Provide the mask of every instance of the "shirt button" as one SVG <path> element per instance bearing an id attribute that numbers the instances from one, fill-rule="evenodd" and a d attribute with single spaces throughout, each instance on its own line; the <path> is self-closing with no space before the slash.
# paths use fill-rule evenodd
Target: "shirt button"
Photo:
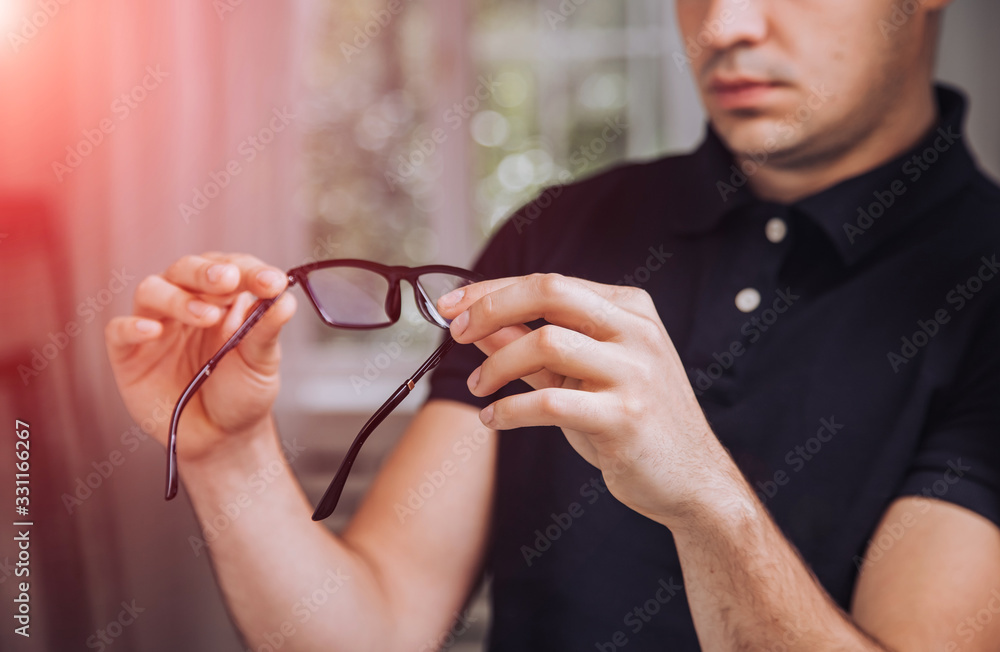
<path id="1" fill-rule="evenodd" d="M 735 306 L 742 312 L 749 313 L 755 310 L 761 304 L 761 295 L 755 288 L 745 288 L 738 292 L 735 298 Z"/>
<path id="2" fill-rule="evenodd" d="M 775 217 L 768 220 L 765 226 L 765 234 L 767 239 L 772 243 L 780 243 L 786 237 L 787 231 L 787 225 L 785 221 L 780 218 Z"/>

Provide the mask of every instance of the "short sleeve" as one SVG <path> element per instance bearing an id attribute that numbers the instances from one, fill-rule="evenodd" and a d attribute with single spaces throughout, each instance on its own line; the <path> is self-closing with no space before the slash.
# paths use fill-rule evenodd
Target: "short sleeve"
<path id="1" fill-rule="evenodd" d="M 955 384 L 932 401 L 925 430 L 919 448 L 902 484 L 899 495 L 921 495 L 951 502 L 977 513 L 1000 526 L 1000 308 L 999 304 L 985 313 L 958 368 Z"/>

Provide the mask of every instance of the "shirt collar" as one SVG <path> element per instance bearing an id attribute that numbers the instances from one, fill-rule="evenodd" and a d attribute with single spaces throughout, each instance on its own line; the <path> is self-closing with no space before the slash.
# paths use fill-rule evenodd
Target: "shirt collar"
<path id="1" fill-rule="evenodd" d="M 965 143 L 962 127 L 966 109 L 965 97 L 958 91 L 938 84 L 935 89 L 939 118 L 934 128 L 915 146 L 904 154 L 876 168 L 793 203 L 789 208 L 813 220 L 828 237 L 846 264 L 853 264 L 969 183 L 975 174 L 975 163 Z M 684 161 L 681 173 L 661 186 L 670 196 L 690 198 L 671 220 L 671 230 L 679 234 L 703 233 L 713 229 L 726 215 L 757 201 L 746 184 L 748 175 L 754 171 L 750 161 L 740 170 L 716 133 L 709 127 L 703 144 Z"/>

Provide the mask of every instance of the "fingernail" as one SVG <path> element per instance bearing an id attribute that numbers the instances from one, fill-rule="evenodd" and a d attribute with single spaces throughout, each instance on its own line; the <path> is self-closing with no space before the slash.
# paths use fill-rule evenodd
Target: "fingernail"
<path id="1" fill-rule="evenodd" d="M 150 333 L 155 331 L 157 327 L 157 322 L 150 320 L 141 319 L 141 320 L 136 321 L 134 325 L 137 331 L 144 333 Z"/>
<path id="2" fill-rule="evenodd" d="M 449 308 L 457 304 L 464 296 L 465 291 L 463 288 L 459 288 L 447 293 L 438 300 L 438 306 L 442 308 Z"/>
<path id="3" fill-rule="evenodd" d="M 188 309 L 191 313 L 200 318 L 203 318 L 214 314 L 216 310 L 215 306 L 197 300 L 193 300 L 188 303 Z"/>
<path id="4" fill-rule="evenodd" d="M 482 410 L 480 415 L 481 421 L 484 425 L 491 425 L 493 418 L 494 408 L 492 404 Z"/>
<path id="5" fill-rule="evenodd" d="M 219 281 L 226 270 L 226 265 L 221 264 L 217 264 L 209 267 L 206 272 L 206 275 L 210 283 L 215 283 Z"/>
<path id="6" fill-rule="evenodd" d="M 469 321 L 469 315 L 468 311 L 464 311 L 456 317 L 451 323 L 452 332 L 454 337 L 460 336 L 467 328 Z"/>
<path id="7" fill-rule="evenodd" d="M 477 367 L 470 376 L 468 380 L 468 385 L 470 390 L 474 391 L 478 385 L 480 380 L 481 372 L 481 367 Z"/>
<path id="8" fill-rule="evenodd" d="M 256 279 L 258 282 L 267 287 L 272 287 L 279 284 L 281 279 L 282 275 L 273 270 L 265 270 L 257 273 Z"/>

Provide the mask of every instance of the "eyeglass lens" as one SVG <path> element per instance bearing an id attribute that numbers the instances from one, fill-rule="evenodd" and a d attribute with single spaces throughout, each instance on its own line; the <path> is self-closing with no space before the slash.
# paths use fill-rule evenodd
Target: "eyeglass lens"
<path id="1" fill-rule="evenodd" d="M 377 272 L 359 268 L 343 266 L 318 269 L 309 273 L 307 279 L 320 311 L 325 319 L 333 324 L 359 326 L 370 326 L 386 324 L 392 321 L 387 309 L 386 303 L 390 287 L 389 280 Z"/>

